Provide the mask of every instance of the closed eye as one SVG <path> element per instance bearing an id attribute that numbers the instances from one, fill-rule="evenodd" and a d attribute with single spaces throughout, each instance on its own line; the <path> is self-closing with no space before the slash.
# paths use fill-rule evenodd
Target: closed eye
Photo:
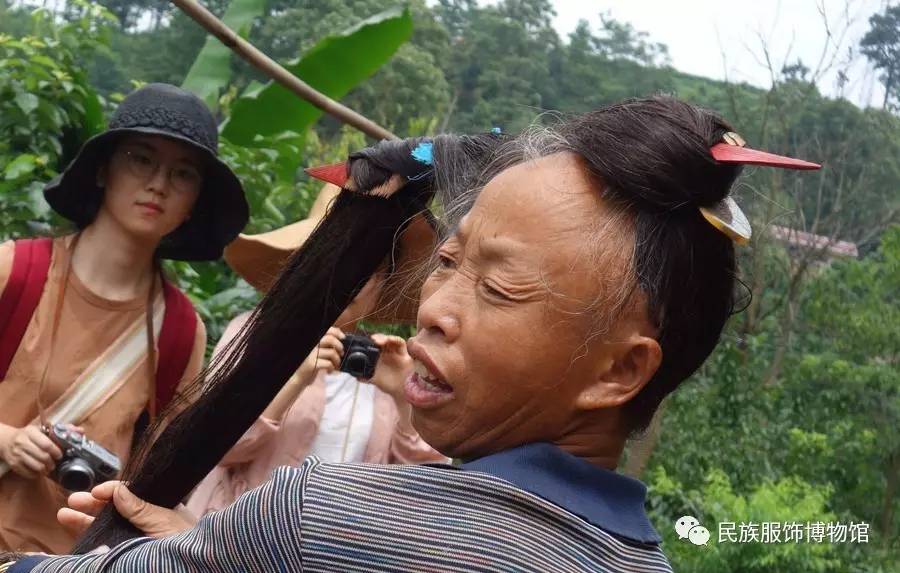
<path id="1" fill-rule="evenodd" d="M 482 286 L 486 294 L 494 298 L 505 301 L 509 301 L 514 300 L 501 291 L 487 283 L 482 280 Z"/>

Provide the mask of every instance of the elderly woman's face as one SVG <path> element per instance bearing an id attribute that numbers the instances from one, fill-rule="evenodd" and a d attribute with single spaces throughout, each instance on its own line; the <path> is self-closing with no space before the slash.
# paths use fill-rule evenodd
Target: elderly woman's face
<path id="1" fill-rule="evenodd" d="M 572 154 L 558 154 L 505 170 L 486 186 L 456 232 L 439 250 L 440 264 L 424 284 L 418 316 L 418 333 L 409 343 L 410 354 L 417 360 L 416 373 L 406 384 L 406 397 L 413 406 L 415 424 L 425 440 L 444 453 L 457 457 L 481 455 L 526 443 L 563 440 L 578 412 L 593 403 L 584 397 L 617 359 L 618 346 L 593 336 L 595 314 L 587 309 L 605 290 L 603 277 L 623 275 L 629 249 L 627 233 L 616 233 L 600 248 L 607 253 L 589 257 L 594 231 L 612 215 Z M 646 325 L 635 323 L 633 330 L 644 331 Z"/>

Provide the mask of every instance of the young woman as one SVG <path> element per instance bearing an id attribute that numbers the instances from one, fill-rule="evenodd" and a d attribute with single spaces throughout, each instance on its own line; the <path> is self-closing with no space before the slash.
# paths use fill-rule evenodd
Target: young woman
<path id="1" fill-rule="evenodd" d="M 76 233 L 53 239 L 16 241 L 0 245 L 0 346 L 6 358 L 0 371 L 0 547 L 19 550 L 70 551 L 75 538 L 57 525 L 56 514 L 68 495 L 52 474 L 63 453 L 61 444 L 49 438 L 44 428 L 55 423 L 74 424 L 89 438 L 116 455 L 124 466 L 139 428 L 180 397 L 181 390 L 202 368 L 206 339 L 205 328 L 186 297 L 161 275 L 159 259 L 214 260 L 245 225 L 249 213 L 239 181 L 217 157 L 216 121 L 200 99 L 172 85 L 150 84 L 131 94 L 119 105 L 107 131 L 89 140 L 63 174 L 45 187 L 45 197 L 53 209 L 76 225 Z"/>
<path id="2" fill-rule="evenodd" d="M 415 317 L 410 313 L 389 315 L 383 308 L 382 292 L 392 279 L 385 264 L 365 285 L 260 416 L 191 495 L 187 508 L 197 517 L 228 506 L 244 493 L 266 481 L 276 467 L 287 465 L 298 466 L 309 454 L 331 462 L 399 463 L 446 462 L 450 460 L 426 444 L 411 425 L 411 408 L 403 393 L 403 386 L 413 367 L 403 338 L 376 333 L 371 338 L 382 349 L 376 370 L 371 380 L 361 380 L 339 369 L 345 350 L 343 333 L 354 333 L 362 319 L 407 323 Z M 328 185 L 322 189 L 306 219 L 261 235 L 241 235 L 225 249 L 225 260 L 249 283 L 265 293 L 289 256 L 300 248 L 325 215 L 328 204 L 338 195 L 339 187 Z M 425 221 L 419 221 L 420 232 L 406 232 L 394 253 L 406 257 L 429 253 L 433 245 L 433 237 Z M 223 354 L 252 316 L 249 312 L 235 317 L 226 328 L 215 349 L 213 359 Z"/>

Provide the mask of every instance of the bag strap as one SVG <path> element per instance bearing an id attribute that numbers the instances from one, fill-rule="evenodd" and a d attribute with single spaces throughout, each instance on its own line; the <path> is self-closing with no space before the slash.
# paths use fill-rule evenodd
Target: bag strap
<path id="1" fill-rule="evenodd" d="M 162 411 L 173 398 L 177 387 L 184 374 L 193 351 L 197 317 L 191 302 L 182 292 L 168 281 L 163 281 L 163 287 L 165 302 L 165 312 L 158 343 L 158 364 L 156 376 L 156 402 L 158 411 Z"/>
<path id="2" fill-rule="evenodd" d="M 9 278 L 0 297 L 0 382 L 4 379 L 42 295 L 50 269 L 53 241 L 49 238 L 15 240 L 13 264 Z M 197 318 L 192 304 L 186 296 L 167 280 L 163 285 L 166 308 L 158 343 L 159 349 L 156 388 L 157 405 L 161 410 L 170 402 L 189 362 L 193 349 Z"/>
<path id="3" fill-rule="evenodd" d="M 4 379 L 42 295 L 49 272 L 52 252 L 52 239 L 47 238 L 15 240 L 13 263 L 9 278 L 0 298 L 0 382 Z"/>

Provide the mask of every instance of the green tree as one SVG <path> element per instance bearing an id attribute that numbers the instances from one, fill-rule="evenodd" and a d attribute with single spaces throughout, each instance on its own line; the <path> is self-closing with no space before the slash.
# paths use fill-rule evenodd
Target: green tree
<path id="1" fill-rule="evenodd" d="M 860 43 L 861 50 L 867 57 L 875 68 L 882 71 L 881 80 L 885 88 L 883 107 L 887 108 L 890 97 L 900 101 L 900 5 L 886 7 L 884 14 L 875 14 L 869 18 L 870 28 Z"/>
<path id="2" fill-rule="evenodd" d="M 67 164 L 85 138 L 99 129 L 103 122 L 101 104 L 82 67 L 82 62 L 90 60 L 108 41 L 108 29 L 112 16 L 100 6 L 77 2 L 84 14 L 76 20 L 57 27 L 50 12 L 38 10 L 33 13 L 30 32 L 17 38 L 0 33 L 0 135 L 0 240 L 47 230 L 52 215 L 42 196 L 42 185 Z"/>
<path id="3" fill-rule="evenodd" d="M 896 430 L 900 425 L 900 290 L 900 226 L 894 226 L 883 235 L 879 250 L 863 260 L 853 260 L 836 263 L 814 280 L 805 296 L 803 329 L 805 346 L 810 350 L 799 359 L 792 375 L 800 379 L 794 384 L 813 385 L 812 400 L 824 402 L 820 410 L 842 412 L 840 423 L 836 424 L 822 419 L 815 429 L 827 437 L 840 456 L 834 460 L 833 468 L 840 476 L 842 468 L 849 470 L 843 490 L 851 501 L 847 508 L 871 519 L 880 531 L 885 548 L 899 545 L 897 537 L 900 508 L 900 437 Z M 870 447 L 862 451 L 854 467 L 843 454 L 847 431 L 841 431 L 842 422 L 861 435 L 867 432 L 872 436 Z"/>
<path id="4" fill-rule="evenodd" d="M 12 0 L 0 0 L 0 33 L 15 37 L 19 37 L 28 34 L 32 27 L 31 19 L 26 11 L 22 9 L 14 7 Z"/>
<path id="5" fill-rule="evenodd" d="M 342 99 L 345 104 L 355 109 L 365 110 L 366 115 L 397 133 L 404 134 L 421 118 L 443 117 L 450 102 L 449 87 L 440 63 L 449 50 L 447 30 L 437 24 L 434 17 L 423 0 L 410 1 L 414 22 L 414 34 L 411 42 L 401 48 L 392 59 L 372 77 Z M 270 3 L 268 12 L 250 37 L 264 52 L 283 63 L 305 51 L 325 36 L 347 28 L 392 6 L 382 0 L 320 0 L 316 2 L 299 2 L 291 0 L 281 0 Z M 319 130 L 326 136 L 336 135 L 340 126 L 326 118 Z M 261 79 L 254 71 L 245 69 L 245 78 Z"/>
<path id="6" fill-rule="evenodd" d="M 879 250 L 860 260 L 838 261 L 814 274 L 802 295 L 793 349 L 787 354 L 782 383 L 767 387 L 758 383 L 769 359 L 764 350 L 778 334 L 776 316 L 764 318 L 757 332 L 738 340 L 734 323 L 715 353 L 699 372 L 670 398 L 661 423 L 661 436 L 646 476 L 651 486 L 651 502 L 661 531 L 684 512 L 699 517 L 711 512 L 728 521 L 761 517 L 758 511 L 734 512 L 727 518 L 719 510 L 721 495 L 692 494 L 673 499 L 671 481 L 692 491 L 708 480 L 712 472 L 723 472 L 733 493 L 751 499 L 759 489 L 792 479 L 823 495 L 822 513 L 832 513 L 840 523 L 863 522 L 870 524 L 870 544 L 835 546 L 827 559 L 838 560 L 824 570 L 844 571 L 854 562 L 862 570 L 889 571 L 898 546 L 898 438 L 896 429 L 900 424 L 900 348 L 897 343 L 900 334 L 900 226 L 886 231 Z M 729 552 L 734 568 L 748 567 L 755 557 Z M 691 553 L 677 569 L 695 570 Z M 818 570 L 813 567 L 784 567 L 770 570 Z M 770 513 L 773 521 L 783 517 L 780 509 Z M 813 511 L 811 521 L 825 520 Z M 768 257 L 777 256 L 774 246 Z"/>
<path id="7" fill-rule="evenodd" d="M 552 6 L 543 0 L 502 1 L 496 5 L 475 8 L 467 12 L 464 28 L 458 21 L 462 18 L 460 12 L 451 12 L 462 32 L 462 38 L 454 40 L 454 49 L 443 57 L 447 62 L 446 73 L 453 90 L 451 116 L 445 123 L 450 129 L 466 132 L 486 131 L 494 127 L 513 132 L 531 123 L 539 113 L 545 110 L 554 90 L 550 66 L 551 56 L 559 47 L 559 37 L 550 23 L 553 16 Z"/>
<path id="8" fill-rule="evenodd" d="M 608 59 L 626 59 L 647 66 L 656 66 L 665 65 L 670 62 L 667 45 L 649 41 L 649 35 L 645 32 L 635 30 L 631 24 L 614 19 L 608 14 L 602 14 L 601 19 L 602 26 L 600 36 L 593 38 L 594 48 Z"/>
<path id="9" fill-rule="evenodd" d="M 798 478 L 784 478 L 759 484 L 747 493 L 736 492 L 728 475 L 717 469 L 709 470 L 701 481 L 693 483 L 679 482 L 659 466 L 650 473 L 649 480 L 654 492 L 649 511 L 663 537 L 663 547 L 675 571 L 690 571 L 696 573 L 730 573 L 784 571 L 844 571 L 838 557 L 840 545 L 825 543 L 785 541 L 785 534 L 779 533 L 779 542 L 761 543 L 761 523 L 777 523 L 780 529 L 783 524 L 799 523 L 805 536 L 806 523 L 822 523 L 837 522 L 837 516 L 827 509 L 831 491 L 827 488 L 818 488 Z M 685 515 L 693 516 L 710 532 L 708 544 L 697 546 L 685 539 L 680 539 L 673 526 L 676 520 Z M 734 536 L 730 536 L 726 527 L 720 542 L 719 529 L 720 524 L 732 524 Z M 756 526 L 747 528 L 741 533 L 741 524 Z"/>

